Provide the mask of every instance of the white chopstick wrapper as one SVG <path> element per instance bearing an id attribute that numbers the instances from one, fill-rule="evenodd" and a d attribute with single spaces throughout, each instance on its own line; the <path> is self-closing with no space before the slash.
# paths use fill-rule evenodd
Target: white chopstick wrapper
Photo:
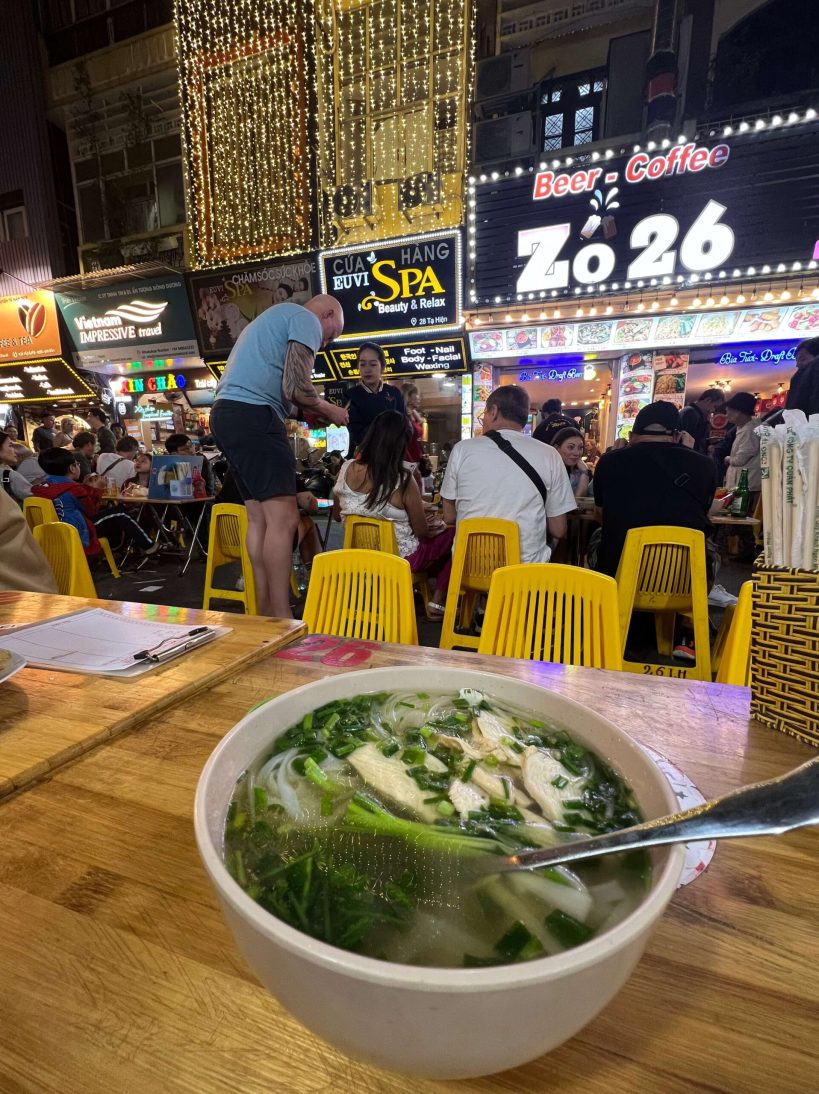
<path id="1" fill-rule="evenodd" d="M 779 437 L 775 435 L 769 443 L 771 497 L 770 518 L 772 529 L 772 565 L 777 566 L 783 565 L 783 541 L 782 488 L 782 448 Z"/>
<path id="2" fill-rule="evenodd" d="M 761 493 L 763 526 L 763 553 L 766 566 L 771 566 L 773 562 L 774 551 L 773 544 L 773 514 L 770 457 L 770 446 L 774 435 L 771 427 L 761 426 L 756 431 L 760 438 Z"/>

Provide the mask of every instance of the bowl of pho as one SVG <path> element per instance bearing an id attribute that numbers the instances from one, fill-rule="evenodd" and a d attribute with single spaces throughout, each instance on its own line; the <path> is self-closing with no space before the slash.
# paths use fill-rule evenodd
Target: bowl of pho
<path id="1" fill-rule="evenodd" d="M 676 811 L 678 803 L 666 779 L 637 743 L 592 710 L 538 686 L 498 675 L 461 669 L 399 667 L 346 673 L 287 692 L 252 710 L 220 743 L 204 768 L 196 793 L 195 823 L 198 848 L 235 940 L 257 977 L 305 1026 L 348 1053 L 390 1070 L 436 1078 L 466 1078 L 514 1067 L 547 1052 L 575 1034 L 602 1010 L 628 978 L 676 887 L 684 857 L 683 846 L 634 851 L 536 871 L 493 873 L 490 857 L 587 837 Z"/>

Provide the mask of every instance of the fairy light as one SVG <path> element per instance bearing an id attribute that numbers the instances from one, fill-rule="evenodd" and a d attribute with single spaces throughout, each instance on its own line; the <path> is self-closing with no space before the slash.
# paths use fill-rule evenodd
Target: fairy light
<path id="1" fill-rule="evenodd" d="M 317 90 L 306 28 L 314 22 L 316 0 L 306 0 L 299 10 L 286 0 L 239 0 L 234 4 L 215 4 L 206 0 L 176 0 L 175 22 L 182 108 L 182 125 L 194 267 L 309 250 L 311 242 L 311 211 L 315 196 L 305 100 Z"/>

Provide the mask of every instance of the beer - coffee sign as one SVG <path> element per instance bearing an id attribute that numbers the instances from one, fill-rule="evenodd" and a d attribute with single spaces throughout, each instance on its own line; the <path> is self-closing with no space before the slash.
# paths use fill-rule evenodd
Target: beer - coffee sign
<path id="1" fill-rule="evenodd" d="M 445 231 L 392 240 L 375 246 L 369 244 L 323 252 L 321 256 L 322 290 L 339 299 L 344 311 L 344 332 L 339 341 L 395 335 L 453 331 L 462 327 L 461 289 L 462 279 L 461 241 L 459 232 Z"/>
<path id="2" fill-rule="evenodd" d="M 188 298 L 181 277 L 176 277 L 114 285 L 91 290 L 57 294 L 57 300 L 72 342 L 77 363 L 88 367 L 158 357 L 177 357 L 198 356 Z"/>
<path id="3" fill-rule="evenodd" d="M 56 309 L 53 292 L 32 290 L 24 295 L 0 297 L 0 361 L 13 361 L 60 356 L 61 350 Z"/>

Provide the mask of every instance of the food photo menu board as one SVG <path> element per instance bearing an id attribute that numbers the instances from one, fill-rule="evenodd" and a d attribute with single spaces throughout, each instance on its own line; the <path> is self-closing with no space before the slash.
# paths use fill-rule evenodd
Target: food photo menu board
<path id="1" fill-rule="evenodd" d="M 472 356 L 476 359 L 505 358 L 526 355 L 536 351 L 543 354 L 562 353 L 568 348 L 591 352 L 614 349 L 647 349 L 704 345 L 722 342 L 751 342 L 814 337 L 819 331 L 819 303 L 675 315 L 654 316 L 581 322 L 551 323 L 538 326 L 472 331 L 469 336 Z"/>

